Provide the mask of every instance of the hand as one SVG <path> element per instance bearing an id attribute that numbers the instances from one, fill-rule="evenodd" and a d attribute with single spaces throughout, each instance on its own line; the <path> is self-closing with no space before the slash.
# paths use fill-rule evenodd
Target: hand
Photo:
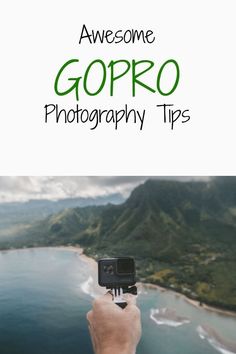
<path id="1" fill-rule="evenodd" d="M 89 324 L 89 328 L 94 350 L 96 354 L 135 354 L 136 348 L 141 336 L 141 330 L 140 311 L 136 305 L 136 297 L 128 293 L 124 295 L 127 305 L 123 310 L 112 301 L 112 295 L 108 292 L 107 294 L 96 299 L 93 303 L 93 309 L 87 313 L 87 319 Z"/>

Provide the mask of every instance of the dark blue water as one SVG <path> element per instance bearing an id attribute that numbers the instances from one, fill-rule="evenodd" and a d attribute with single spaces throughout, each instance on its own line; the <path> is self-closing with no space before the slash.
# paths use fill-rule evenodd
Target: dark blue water
<path id="1" fill-rule="evenodd" d="M 36 250 L 12 251 L 5 253 L 0 252 L 0 353 L 13 354 L 33 353 L 37 354 L 48 353 L 69 354 L 78 353 L 93 353 L 88 334 L 85 314 L 90 308 L 91 299 L 81 292 L 79 285 L 87 276 L 87 268 L 86 263 L 82 262 L 77 253 L 52 250 Z"/>
<path id="2" fill-rule="evenodd" d="M 94 269 L 80 257 L 78 253 L 64 250 L 50 249 L 34 249 L 16 251 L 0 252 L 0 354 L 64 354 L 93 353 L 87 327 L 86 314 L 91 306 L 92 297 L 84 292 L 93 286 L 88 282 L 89 277 L 95 281 Z M 173 293 L 156 291 L 150 289 L 141 293 L 138 299 L 142 314 L 143 335 L 137 354 L 181 354 L 185 353 L 192 354 L 212 354 L 217 353 L 217 349 L 206 340 L 201 339 L 197 331 L 197 326 L 206 324 L 212 326 L 228 339 L 234 339 L 236 332 L 236 319 L 197 309 Z M 175 309 L 179 315 L 186 316 L 190 319 L 190 323 L 177 327 L 165 324 L 157 325 L 150 317 L 150 308 L 163 308 L 164 307 Z"/>

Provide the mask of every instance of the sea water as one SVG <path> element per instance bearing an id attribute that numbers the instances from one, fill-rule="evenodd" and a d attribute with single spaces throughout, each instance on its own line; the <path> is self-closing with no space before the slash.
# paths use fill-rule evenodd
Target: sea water
<path id="1" fill-rule="evenodd" d="M 86 315 L 90 308 L 92 300 L 98 293 L 95 269 L 76 252 L 59 249 L 43 249 L 16 250 L 0 252 L 0 354 L 89 354 L 93 353 L 87 326 Z M 169 291 L 162 292 L 155 289 L 149 289 L 139 286 L 138 304 L 141 310 L 143 331 L 142 338 L 137 350 L 137 354 L 194 354 L 235 353 L 234 344 L 229 346 L 229 341 L 235 341 L 236 329 L 236 318 L 223 315 L 197 308 L 187 302 L 184 297 Z M 211 332 L 212 328 L 220 335 L 220 339 Z M 165 319 L 166 313 L 171 314 Z M 157 317 L 152 319 L 152 313 Z"/>

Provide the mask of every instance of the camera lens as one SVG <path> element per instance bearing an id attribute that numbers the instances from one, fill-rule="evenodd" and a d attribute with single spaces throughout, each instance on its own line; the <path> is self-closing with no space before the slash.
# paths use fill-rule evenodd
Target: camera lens
<path id="1" fill-rule="evenodd" d="M 120 274 L 134 274 L 135 272 L 134 260 L 131 258 L 119 258 L 117 261 L 117 273 Z"/>

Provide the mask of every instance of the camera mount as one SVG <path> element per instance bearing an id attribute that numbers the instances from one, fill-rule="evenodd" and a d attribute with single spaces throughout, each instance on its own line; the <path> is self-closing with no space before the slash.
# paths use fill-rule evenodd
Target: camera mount
<path id="1" fill-rule="evenodd" d="M 133 295 L 137 295 L 137 288 L 136 286 L 133 286 L 129 287 L 123 287 L 125 288 L 120 287 L 116 287 L 112 289 L 110 289 L 112 293 L 113 297 L 113 300 L 119 307 L 124 308 L 128 305 L 127 304 L 123 297 L 123 294 L 128 293 L 132 294 Z"/>

